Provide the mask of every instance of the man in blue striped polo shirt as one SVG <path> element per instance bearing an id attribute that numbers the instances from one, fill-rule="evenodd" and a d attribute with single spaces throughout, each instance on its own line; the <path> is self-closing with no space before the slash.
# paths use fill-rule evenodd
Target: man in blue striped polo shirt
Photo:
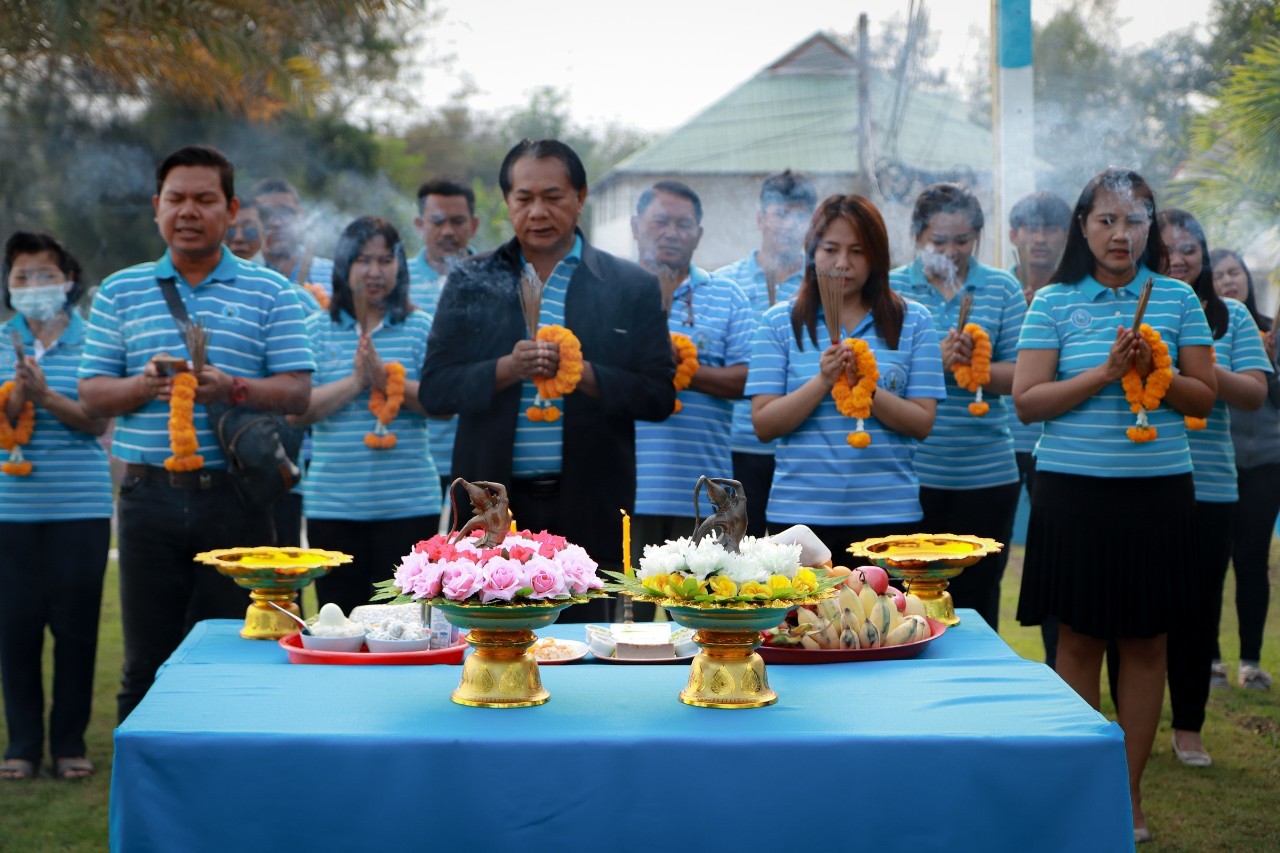
<path id="1" fill-rule="evenodd" d="M 696 192 L 678 181 L 662 181 L 641 193 L 632 225 L 642 266 L 659 277 L 670 333 L 688 336 L 697 348 L 699 365 L 688 388 L 678 393 L 679 410 L 662 423 L 637 423 L 637 466 L 636 529 L 632 541 L 637 554 L 644 545 L 692 534 L 696 522 L 692 491 L 700 476 L 727 478 L 732 476 L 730 445 L 733 400 L 742 399 L 755 324 L 749 301 L 740 287 L 728 279 L 714 278 L 691 262 L 702 234 L 702 203 Z M 702 508 L 708 515 L 714 509 L 704 502 Z"/>
<path id="2" fill-rule="evenodd" d="M 506 483 L 517 524 L 535 531 L 546 529 L 580 545 L 605 569 L 622 566 L 620 509 L 635 510 L 635 421 L 666 419 L 674 406 L 674 367 L 657 278 L 638 266 L 593 248 L 577 227 L 588 192 L 585 169 L 576 152 L 558 140 L 521 141 L 506 154 L 498 176 L 516 237 L 496 250 L 462 262 L 448 275 L 432 326 L 418 395 L 426 411 L 459 414 L 452 473 L 467 479 Z M 521 275 L 527 264 L 544 284 L 537 323 L 565 325 L 581 341 L 583 370 L 575 390 L 554 404 L 563 411 L 562 419 L 531 421 L 526 415 L 535 387 L 532 379 L 554 377 L 559 367 L 559 345 L 553 342 L 530 340 L 522 310 Z M 569 608 L 560 621 L 609 618 L 602 600 Z"/>
<path id="3" fill-rule="evenodd" d="M 315 256 L 303 243 L 303 224 L 304 216 L 298 191 L 289 181 L 278 178 L 267 178 L 255 183 L 250 195 L 259 211 L 265 228 L 265 238 L 262 250 L 265 264 L 293 283 L 308 289 L 319 299 L 322 291 L 325 297 L 321 302 L 325 302 L 332 289 L 331 283 L 333 267 L 332 259 Z"/>
<path id="4" fill-rule="evenodd" d="M 469 244 L 479 225 L 475 212 L 475 194 L 469 186 L 458 181 L 438 177 L 424 182 L 417 190 L 419 215 L 414 221 L 414 225 L 424 244 L 423 250 L 407 262 L 410 284 L 410 301 L 416 307 L 430 314 L 434 314 L 445 279 L 452 266 L 474 253 Z M 442 490 L 446 490 L 451 479 L 451 461 L 457 425 L 456 417 L 445 420 L 432 417 L 427 424 L 431 454 L 441 477 Z"/>
<path id="5" fill-rule="evenodd" d="M 817 203 L 816 189 L 809 179 L 788 169 L 767 179 L 763 184 L 756 219 L 761 235 L 761 247 L 744 258 L 715 271 L 713 277 L 726 278 L 738 284 L 750 300 L 755 324 L 759 325 L 768 309 L 774 304 L 791 300 L 799 289 L 804 271 L 803 238 Z M 748 534 L 762 537 L 766 531 L 765 509 L 773 481 L 775 442 L 760 442 L 752 424 L 750 399 L 741 399 L 734 406 L 731 441 L 734 478 L 741 482 L 748 501 Z"/>
<path id="6" fill-rule="evenodd" d="M 197 620 L 241 617 L 247 601 L 244 591 L 210 567 L 193 563 L 195 553 L 216 548 L 271 543 L 273 535 L 270 511 L 243 505 L 227 475 L 225 457 L 213 433 L 205 404 L 243 404 L 278 413 L 301 413 L 307 408 L 314 365 L 295 289 L 274 272 L 237 258 L 222 245 L 229 223 L 237 211 L 232 164 L 218 151 L 206 146 L 188 146 L 171 153 L 158 167 L 154 218 L 169 249 L 161 259 L 120 271 L 105 279 L 94 301 L 79 374 L 79 393 L 86 410 L 96 416 L 118 418 L 111 452 L 127 464 L 119 495 L 120 591 L 126 655 L 117 710 L 122 721 L 146 694 L 157 670 Z M 163 465 L 172 452 L 168 425 L 174 368 L 165 359 L 190 357 L 160 286 L 164 279 L 173 282 L 191 320 L 201 322 L 208 333 L 207 362 L 199 372 L 192 420 L 203 465 L 195 470 L 170 472 Z"/>

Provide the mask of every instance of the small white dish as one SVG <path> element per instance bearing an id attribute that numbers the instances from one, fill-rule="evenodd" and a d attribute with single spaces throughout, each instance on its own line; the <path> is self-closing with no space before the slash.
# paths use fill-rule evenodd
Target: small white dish
<path id="1" fill-rule="evenodd" d="M 426 651 L 430 648 L 430 637 L 419 639 L 406 640 L 376 639 L 369 636 L 364 639 L 371 653 L 396 653 Z"/>
<path id="2" fill-rule="evenodd" d="M 302 633 L 300 637 L 303 647 L 307 650 L 333 652 L 359 652 L 365 643 L 365 635 L 362 631 L 360 634 L 352 636 L 334 637 L 323 637 Z"/>
<path id="3" fill-rule="evenodd" d="M 542 638 L 529 649 L 540 666 L 565 664 L 575 662 L 585 657 L 588 652 L 588 647 L 586 643 L 573 640 L 550 638 Z M 570 653 L 563 657 L 548 658 L 540 656 L 539 651 L 540 646 L 546 647 L 552 644 L 559 647 L 566 647 Z"/>

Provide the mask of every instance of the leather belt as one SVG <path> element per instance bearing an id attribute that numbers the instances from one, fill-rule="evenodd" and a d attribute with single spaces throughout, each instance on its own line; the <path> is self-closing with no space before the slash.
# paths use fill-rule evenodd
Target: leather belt
<path id="1" fill-rule="evenodd" d="M 196 491 L 205 491 L 222 488 L 230 483 L 226 469 L 203 469 L 182 472 L 170 471 L 162 467 L 137 463 L 127 463 L 125 467 L 125 476 L 136 477 L 143 483 L 166 485 L 176 489 Z"/>
<path id="2" fill-rule="evenodd" d="M 512 478 L 512 491 L 535 496 L 559 494 L 561 479 L 560 475 L 545 475 L 531 478 Z"/>

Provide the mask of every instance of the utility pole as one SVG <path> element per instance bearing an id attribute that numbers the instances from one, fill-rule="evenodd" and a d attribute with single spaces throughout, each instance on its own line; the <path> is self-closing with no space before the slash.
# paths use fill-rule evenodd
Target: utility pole
<path id="1" fill-rule="evenodd" d="M 872 194 L 874 186 L 871 145 L 869 90 L 869 79 L 868 14 L 860 13 L 858 23 L 858 69 L 857 84 L 858 90 L 857 146 L 858 174 L 854 189 L 859 194 L 875 202 Z"/>
<path id="2" fill-rule="evenodd" d="M 1007 214 L 1017 200 L 1035 190 L 1034 103 L 1033 72 L 1033 37 L 1030 0 L 991 0 L 993 127 L 993 164 L 995 209 L 993 219 L 995 226 L 987 229 L 993 236 L 994 261 L 997 266 L 1006 266 Z"/>

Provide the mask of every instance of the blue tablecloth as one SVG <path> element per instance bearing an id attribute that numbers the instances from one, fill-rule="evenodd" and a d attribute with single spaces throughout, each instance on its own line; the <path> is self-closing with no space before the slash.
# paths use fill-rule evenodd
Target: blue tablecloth
<path id="1" fill-rule="evenodd" d="M 277 644 L 240 640 L 236 621 L 201 622 L 166 664 L 144 701 L 116 732 L 110 819 L 112 849 L 123 851 L 388 850 L 507 851 L 789 850 L 801 846 L 838 849 L 1125 850 L 1133 847 L 1121 729 L 1089 708 L 1050 669 L 1018 657 L 971 611 L 960 611 L 963 621 L 914 660 L 768 668 L 778 704 L 746 712 L 693 708 L 677 701 L 688 667 L 581 664 L 542 668 L 551 703 L 533 709 L 493 710 L 462 707 L 449 701 L 461 670 L 455 666 L 291 666 Z M 582 627 L 565 625 L 542 633 L 580 639 Z"/>

